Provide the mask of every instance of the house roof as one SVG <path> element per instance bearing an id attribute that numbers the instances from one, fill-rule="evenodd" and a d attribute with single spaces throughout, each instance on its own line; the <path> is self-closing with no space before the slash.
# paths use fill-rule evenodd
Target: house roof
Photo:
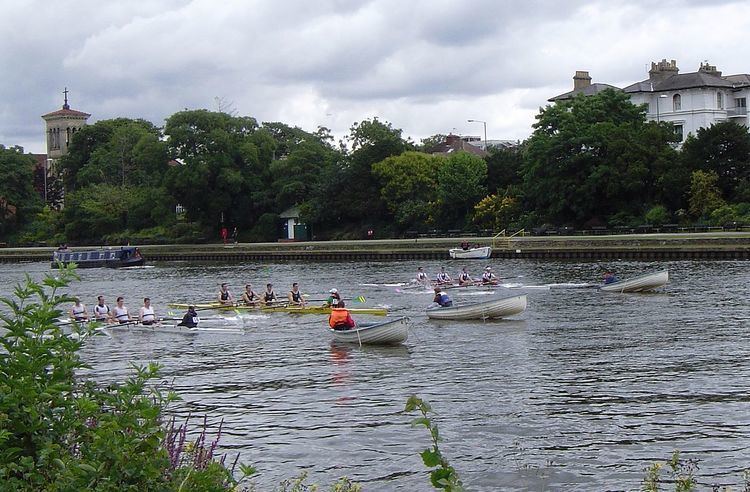
<path id="1" fill-rule="evenodd" d="M 279 217 L 283 219 L 298 218 L 300 217 L 300 211 L 298 207 L 294 206 L 289 208 L 283 212 L 279 214 Z"/>
<path id="2" fill-rule="evenodd" d="M 429 153 L 435 155 L 443 155 L 447 156 L 457 152 L 464 151 L 480 157 L 485 157 L 489 154 L 479 147 L 461 139 L 461 137 L 456 135 L 447 135 L 445 141 L 430 148 L 425 150 Z"/>
<path id="3" fill-rule="evenodd" d="M 658 92 L 680 90 L 692 88 L 711 87 L 720 87 L 731 88 L 735 85 L 726 78 L 700 71 L 688 73 L 676 74 L 668 77 L 662 80 L 656 81 L 649 79 L 632 84 L 623 89 L 626 93 L 647 92 Z"/>
<path id="4" fill-rule="evenodd" d="M 745 86 L 750 85 L 750 74 L 738 74 L 734 75 L 730 75 L 725 77 L 724 78 L 734 83 L 735 87 L 741 86 Z"/>
<path id="5" fill-rule="evenodd" d="M 83 112 L 66 108 L 62 108 L 62 109 L 42 115 L 41 118 L 46 118 L 58 116 L 65 116 L 82 117 L 87 118 L 91 116 L 90 114 Z"/>
<path id="6" fill-rule="evenodd" d="M 551 98 L 547 101 L 552 102 L 571 99 L 579 94 L 583 94 L 585 96 L 589 96 L 594 95 L 607 89 L 612 89 L 618 91 L 623 90 L 615 86 L 609 84 L 599 83 L 593 83 L 582 88 L 575 89 Z"/>

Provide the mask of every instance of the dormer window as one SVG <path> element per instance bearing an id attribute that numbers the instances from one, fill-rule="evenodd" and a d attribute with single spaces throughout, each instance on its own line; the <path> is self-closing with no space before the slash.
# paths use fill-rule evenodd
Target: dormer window
<path id="1" fill-rule="evenodd" d="M 673 111 L 677 111 L 681 110 L 681 98 L 680 94 L 675 94 L 673 97 Z"/>

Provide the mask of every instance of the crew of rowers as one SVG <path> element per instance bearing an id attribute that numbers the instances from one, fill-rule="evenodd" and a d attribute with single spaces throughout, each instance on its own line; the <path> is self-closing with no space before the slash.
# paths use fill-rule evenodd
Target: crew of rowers
<path id="1" fill-rule="evenodd" d="M 217 302 L 223 305 L 230 306 L 235 306 L 239 304 L 249 306 L 271 306 L 280 304 L 290 306 L 305 307 L 308 303 L 300 290 L 298 282 L 293 282 L 290 290 L 287 294 L 286 299 L 279 299 L 273 289 L 273 284 L 267 283 L 265 291 L 259 294 L 253 290 L 252 284 L 246 284 L 239 302 L 235 300 L 234 296 L 229 292 L 228 284 L 222 282 L 217 297 Z M 341 298 L 336 287 L 329 290 L 329 297 L 323 302 L 323 307 L 336 307 L 341 300 Z"/>
<path id="2" fill-rule="evenodd" d="M 96 305 L 93 307 L 91 316 L 89 316 L 85 305 L 81 302 L 79 298 L 74 298 L 74 303 L 69 312 L 71 320 L 78 322 L 95 321 L 114 324 L 127 324 L 137 322 L 144 325 L 152 325 L 159 321 L 151 304 L 150 298 L 146 297 L 143 301 L 143 305 L 140 309 L 137 318 L 132 317 L 124 302 L 124 298 L 121 296 L 116 298 L 116 305 L 111 308 L 105 303 L 104 296 L 98 296 Z"/>
<path id="3" fill-rule="evenodd" d="M 497 285 L 500 279 L 495 275 L 490 266 L 486 266 L 481 278 L 475 279 L 467 272 L 467 268 L 463 267 L 457 278 L 457 285 L 461 286 L 476 285 Z M 440 273 L 437 274 L 435 280 L 431 280 L 422 267 L 418 267 L 415 282 L 426 286 L 433 285 L 454 285 L 454 281 L 445 270 L 445 267 L 441 267 Z"/>

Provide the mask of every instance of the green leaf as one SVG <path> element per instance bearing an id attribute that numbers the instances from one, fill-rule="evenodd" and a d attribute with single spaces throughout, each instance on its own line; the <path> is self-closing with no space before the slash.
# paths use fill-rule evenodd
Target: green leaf
<path id="1" fill-rule="evenodd" d="M 441 461 L 441 457 L 440 452 L 432 449 L 425 449 L 420 455 L 422 458 L 423 462 L 427 467 L 431 468 L 439 465 Z"/>

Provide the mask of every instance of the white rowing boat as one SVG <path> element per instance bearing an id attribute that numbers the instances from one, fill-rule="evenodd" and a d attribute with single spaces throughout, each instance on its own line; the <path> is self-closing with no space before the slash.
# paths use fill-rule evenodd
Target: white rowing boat
<path id="1" fill-rule="evenodd" d="M 488 246 L 484 247 L 472 248 L 467 249 L 459 248 L 453 248 L 449 249 L 449 254 L 451 258 L 456 259 L 486 259 L 491 257 L 492 248 Z"/>
<path id="2" fill-rule="evenodd" d="M 173 318 L 167 318 L 160 323 L 148 325 L 142 324 L 136 321 L 119 324 L 100 324 L 94 331 L 103 333 L 109 335 L 113 333 L 134 332 L 194 333 L 205 332 L 230 333 L 244 333 L 244 318 L 238 317 L 211 317 L 209 318 L 200 318 L 198 326 L 192 328 L 179 325 L 180 320 Z M 74 322 L 69 321 L 66 323 L 61 321 L 59 324 L 65 331 L 70 333 L 74 331 Z"/>
<path id="3" fill-rule="evenodd" d="M 629 279 L 627 279 L 600 286 L 600 290 L 608 292 L 644 292 L 653 290 L 665 286 L 669 279 L 668 270 L 652 273 Z"/>
<path id="4" fill-rule="evenodd" d="M 494 299 L 478 303 L 450 306 L 452 307 L 438 307 L 428 308 L 426 311 L 428 318 L 439 320 L 466 320 L 502 318 L 523 312 L 527 306 L 527 295 L 516 296 Z"/>
<path id="5" fill-rule="evenodd" d="M 398 344 L 404 342 L 408 336 L 408 320 L 406 317 L 390 318 L 385 321 L 373 323 L 358 323 L 356 328 L 347 330 L 336 330 L 329 328 L 330 333 L 332 334 L 335 341 L 339 342 L 359 344 Z"/>

